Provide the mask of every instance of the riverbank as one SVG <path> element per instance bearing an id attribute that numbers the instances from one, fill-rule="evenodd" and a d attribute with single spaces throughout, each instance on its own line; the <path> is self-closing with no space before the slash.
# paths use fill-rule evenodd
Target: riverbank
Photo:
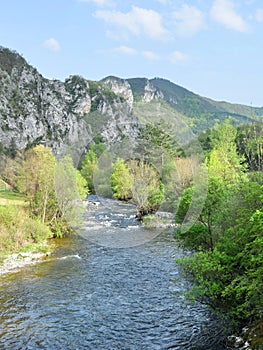
<path id="1" fill-rule="evenodd" d="M 0 266 L 0 276 L 5 275 L 5 274 L 15 272 L 26 266 L 35 264 L 40 262 L 44 260 L 51 255 L 51 251 L 43 252 L 32 251 L 30 252 L 25 252 L 13 253 L 7 256 L 2 262 Z"/>
<path id="2" fill-rule="evenodd" d="M 241 330 L 239 335 L 235 334 L 236 335 L 232 335 L 227 338 L 227 344 L 232 348 L 230 349 L 249 350 L 263 350 L 263 319 L 245 327 Z"/>
<path id="3" fill-rule="evenodd" d="M 14 253 L 10 253 L 6 254 L 3 256 L 1 256 L 0 263 L 0 277 L 3 275 L 10 273 L 15 272 L 21 269 L 26 266 L 36 264 L 48 258 L 51 254 L 51 249 L 46 249 L 50 247 L 45 245 L 42 250 L 36 250 L 24 252 L 23 251 Z"/>

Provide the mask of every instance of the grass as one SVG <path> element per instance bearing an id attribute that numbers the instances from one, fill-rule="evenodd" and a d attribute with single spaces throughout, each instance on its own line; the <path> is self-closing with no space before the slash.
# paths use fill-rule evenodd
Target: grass
<path id="1" fill-rule="evenodd" d="M 7 190 L 5 191 L 0 191 L 0 205 L 17 205 L 21 206 L 26 204 L 26 196 L 22 194 L 15 191 Z"/>

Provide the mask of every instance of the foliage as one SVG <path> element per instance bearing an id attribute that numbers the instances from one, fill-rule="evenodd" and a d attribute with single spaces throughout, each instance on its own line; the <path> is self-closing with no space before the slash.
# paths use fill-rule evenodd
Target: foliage
<path id="1" fill-rule="evenodd" d="M 168 131 L 171 130 L 171 126 L 163 121 L 152 124 L 147 124 L 140 128 L 139 134 L 136 140 L 135 154 L 139 158 L 151 164 L 153 164 L 161 170 L 164 166 L 166 161 L 172 158 L 176 152 L 176 146 L 175 141 Z"/>
<path id="2" fill-rule="evenodd" d="M 20 192 L 26 194 L 29 201 L 30 207 L 32 214 L 41 218 L 42 223 L 51 220 L 54 214 L 53 204 L 55 201 L 54 194 L 54 181 L 55 159 L 50 149 L 41 145 L 39 145 L 34 148 L 26 152 L 26 156 L 19 169 L 18 181 L 17 185 Z"/>
<path id="3" fill-rule="evenodd" d="M 196 222 L 187 233 L 178 230 L 175 234 L 183 246 L 190 248 L 195 252 L 191 255 L 179 261 L 193 276 L 196 283 L 191 292 L 191 296 L 209 304 L 215 309 L 220 310 L 241 324 L 245 321 L 254 321 L 263 318 L 263 267 L 263 214 L 262 210 L 263 196 L 262 176 L 248 176 L 244 173 L 243 158 L 238 155 L 235 142 L 236 136 L 236 129 L 227 121 L 221 125 L 216 127 L 210 134 L 210 143 L 212 147 L 206 161 L 208 168 L 208 193 L 201 213 Z M 180 204 L 176 216 L 177 222 L 182 223 L 192 200 L 194 187 L 189 187 L 183 191 Z"/>
<path id="4" fill-rule="evenodd" d="M 122 99 L 113 92 L 107 85 L 102 82 L 90 81 L 88 81 L 89 85 L 89 94 L 91 98 L 91 111 L 96 111 L 102 99 L 106 100 L 110 103 L 112 103 L 116 100 L 118 100 L 122 101 Z"/>
<path id="5" fill-rule="evenodd" d="M 208 165 L 210 173 L 219 176 L 228 183 L 236 183 L 241 175 L 244 168 L 242 165 L 243 159 L 237 152 L 237 147 L 235 141 L 237 133 L 237 129 L 231 124 L 229 118 L 223 124 L 217 125 L 212 131 L 211 137 L 211 141 L 212 149 L 208 158 Z"/>
<path id="6" fill-rule="evenodd" d="M 113 192 L 115 197 L 122 200 L 128 200 L 132 198 L 132 188 L 134 181 L 134 177 L 129 167 L 125 162 L 123 159 L 118 158 L 114 166 L 113 172 L 111 176 L 111 184 Z"/>
<path id="7" fill-rule="evenodd" d="M 263 128 L 262 123 L 258 122 L 252 122 L 254 123 L 244 125 L 238 128 L 237 141 L 237 145 L 239 153 L 244 156 L 248 165 L 250 171 L 263 171 Z"/>
<path id="8" fill-rule="evenodd" d="M 197 197 L 200 197 L 199 203 L 204 203 L 200 216 L 197 219 L 196 224 L 187 232 L 183 234 L 180 230 L 176 231 L 176 237 L 181 240 L 183 240 L 183 244 L 193 249 L 202 250 L 213 249 L 216 242 L 219 238 L 219 230 L 218 228 L 224 214 L 225 201 L 226 197 L 226 190 L 223 185 L 222 180 L 218 177 L 210 177 L 208 181 L 208 189 L 205 200 L 203 200 L 203 193 L 197 193 Z M 192 200 L 194 188 L 190 187 L 183 191 L 176 214 L 176 222 L 181 223 L 183 222 Z"/>
<path id="9" fill-rule="evenodd" d="M 89 150 L 85 156 L 84 160 L 82 161 L 81 168 L 81 174 L 85 179 L 87 182 L 89 190 L 90 188 L 91 193 L 94 193 L 95 189 L 94 190 L 93 176 L 95 169 L 97 165 L 98 159 L 94 151 L 93 150 Z"/>
<path id="10" fill-rule="evenodd" d="M 21 71 L 22 71 L 23 67 L 28 67 L 28 65 L 24 58 L 15 51 L 10 50 L 1 46 L 0 47 L 0 68 L 4 70 L 11 76 L 12 70 L 15 67 Z"/>
<path id="11" fill-rule="evenodd" d="M 26 245 L 30 243 L 39 243 L 51 237 L 52 233 L 47 226 L 43 225 L 40 221 L 31 219 L 27 212 L 20 206 L 5 205 L 3 206 L 0 205 L 0 251 L 10 252 L 15 251 Z"/>
<path id="12" fill-rule="evenodd" d="M 85 179 L 87 182 L 88 187 L 91 193 L 95 193 L 94 183 L 93 179 L 94 173 L 97 169 L 98 172 L 98 162 L 99 158 L 103 153 L 106 149 L 106 146 L 101 142 L 98 143 L 93 145 L 91 145 L 89 150 L 86 154 L 81 164 L 81 171 L 80 169 L 81 174 Z"/>
<path id="13" fill-rule="evenodd" d="M 143 216 L 156 210 L 163 200 L 164 198 L 164 187 L 161 181 L 158 173 L 151 165 L 139 160 L 130 160 L 126 163 L 121 159 L 117 159 L 116 163 L 114 164 L 113 171 L 111 178 L 112 187 L 115 197 L 122 199 L 126 199 L 130 198 L 137 205 L 137 215 L 140 219 Z"/>
<path id="14" fill-rule="evenodd" d="M 66 220 L 71 226 L 79 223 L 80 217 L 82 213 L 82 200 L 87 196 L 88 190 L 86 186 L 86 180 L 82 176 L 79 171 L 74 168 L 73 162 L 71 156 L 65 156 L 62 160 L 58 161 L 55 168 L 55 188 L 56 198 L 58 202 L 58 206 L 60 211 L 60 218 L 62 221 Z"/>
<path id="15" fill-rule="evenodd" d="M 249 319 L 253 320 L 262 318 L 263 314 L 263 297 L 262 293 L 263 287 L 263 213 L 258 208 L 250 217 L 246 223 L 242 215 L 235 226 L 226 230 L 213 251 L 196 253 L 192 258 L 187 258 L 183 260 L 183 265 L 193 274 L 197 284 L 193 291 L 195 297 L 203 299 L 210 303 L 214 308 L 222 310 L 236 320 L 240 321 Z"/>
<path id="16" fill-rule="evenodd" d="M 111 181 L 111 177 L 113 169 L 113 156 L 111 152 L 106 151 L 101 154 L 101 155 L 98 160 L 97 166 L 95 167 L 93 176 L 93 180 L 94 186 L 96 190 L 96 194 L 104 197 L 111 198 L 112 198 L 113 192 L 112 194 Z"/>
<path id="17" fill-rule="evenodd" d="M 81 211 L 79 204 L 82 198 L 86 197 L 88 190 L 86 186 L 86 182 L 79 172 L 74 168 L 72 159 L 69 155 L 59 161 L 56 160 L 52 153 L 50 148 L 39 145 L 27 151 L 24 159 L 19 166 L 17 180 L 17 186 L 20 192 L 25 194 L 29 203 L 29 210 L 31 216 L 50 226 L 55 235 L 61 236 L 63 231 L 65 233 L 71 226 L 77 222 Z"/>

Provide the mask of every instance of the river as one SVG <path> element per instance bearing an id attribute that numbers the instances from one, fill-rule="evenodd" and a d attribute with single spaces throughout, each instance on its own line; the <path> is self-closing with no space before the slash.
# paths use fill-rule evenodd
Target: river
<path id="1" fill-rule="evenodd" d="M 78 235 L 59 241 L 56 251 L 46 260 L 33 266 L 28 266 L 17 272 L 3 276 L 0 280 L 0 349 L 47 349 L 136 350 L 178 349 L 183 350 L 227 350 L 224 340 L 227 332 L 227 325 L 225 321 L 215 316 L 207 306 L 197 303 L 189 303 L 183 293 L 190 288 L 190 282 L 184 278 L 175 259 L 184 255 L 176 245 L 171 232 L 145 229 L 139 226 L 134 217 L 134 208 L 129 205 L 109 200 L 100 204 L 98 209 L 86 215 L 84 227 L 80 230 Z"/>

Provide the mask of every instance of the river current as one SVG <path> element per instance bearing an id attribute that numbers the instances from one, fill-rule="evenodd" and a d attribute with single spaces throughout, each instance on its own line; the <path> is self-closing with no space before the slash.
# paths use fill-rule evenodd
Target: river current
<path id="1" fill-rule="evenodd" d="M 97 209 L 86 215 L 84 228 L 80 229 L 78 235 L 59 241 L 57 249 L 48 259 L 35 265 L 26 267 L 19 271 L 0 277 L 0 349 L 44 349 L 51 350 L 55 349 L 128 350 L 164 350 L 168 349 L 185 350 L 223 350 L 228 349 L 225 343 L 228 325 L 224 320 L 213 314 L 206 305 L 188 302 L 184 294 L 191 286 L 174 260 L 184 255 L 177 246 L 170 231 L 151 230 L 140 227 L 134 217 L 134 208 L 130 205 L 113 201 L 101 202 Z"/>

